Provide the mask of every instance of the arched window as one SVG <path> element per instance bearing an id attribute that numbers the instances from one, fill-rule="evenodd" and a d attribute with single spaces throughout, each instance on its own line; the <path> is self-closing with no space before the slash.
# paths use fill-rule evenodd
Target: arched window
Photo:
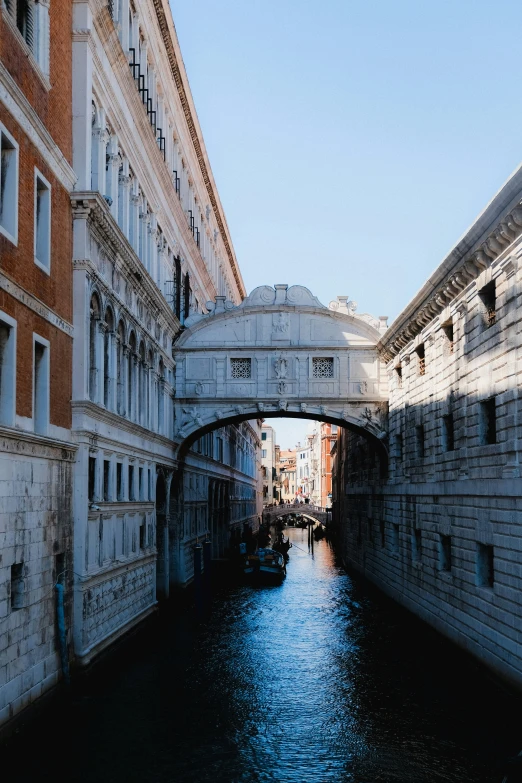
<path id="1" fill-rule="evenodd" d="M 114 326 L 114 319 L 111 309 L 107 308 L 105 315 L 103 363 L 104 391 L 104 404 L 107 409 L 112 409 L 112 378 L 113 374 L 112 369 L 112 346 Z"/>
<path id="2" fill-rule="evenodd" d="M 153 429 L 154 425 L 154 415 L 152 401 L 152 390 L 151 385 L 152 385 L 154 361 L 152 350 L 149 350 L 147 357 L 147 367 L 145 375 L 146 391 L 146 400 L 145 423 L 148 428 Z"/>
<path id="3" fill-rule="evenodd" d="M 164 386 L 165 372 L 163 362 L 160 358 L 158 369 L 157 403 L 157 413 L 158 431 L 160 434 L 164 434 Z"/>
<path id="4" fill-rule="evenodd" d="M 136 357 L 136 337 L 133 331 L 129 338 L 129 350 L 127 358 L 127 417 L 134 419 L 136 407 L 133 403 L 135 403 L 134 372 L 134 365 Z"/>
<path id="5" fill-rule="evenodd" d="M 125 414 L 125 399 L 124 395 L 125 389 L 125 372 L 124 368 L 125 364 L 125 331 L 123 322 L 121 320 L 118 325 L 117 336 L 117 344 L 116 348 L 117 352 L 117 411 L 119 415 L 124 416 Z"/>
<path id="6" fill-rule="evenodd" d="M 147 407 L 146 394 L 146 384 L 145 361 L 145 348 L 144 343 L 142 340 L 139 345 L 138 374 L 138 409 L 136 419 L 139 423 L 144 424 L 146 420 Z"/>
<path id="7" fill-rule="evenodd" d="M 97 401 L 98 389 L 98 328 L 100 321 L 100 312 L 101 314 L 100 302 L 97 294 L 92 294 L 90 302 L 89 348 L 89 378 L 88 382 L 89 392 L 89 398 L 93 401 Z"/>

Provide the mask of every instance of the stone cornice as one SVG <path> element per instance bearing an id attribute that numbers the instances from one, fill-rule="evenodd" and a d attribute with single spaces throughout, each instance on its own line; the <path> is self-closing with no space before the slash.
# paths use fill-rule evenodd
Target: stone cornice
<path id="1" fill-rule="evenodd" d="M 130 434 L 137 435 L 148 441 L 160 444 L 171 449 L 179 442 L 164 435 L 155 432 L 127 418 L 101 407 L 89 400 L 73 400 L 70 405 L 74 414 L 84 414 L 96 420 L 126 431 Z M 112 442 L 113 448 L 125 451 L 120 441 L 116 441 L 81 427 L 77 428 L 73 426 L 72 431 L 76 440 L 80 440 L 80 436 L 92 437 L 94 433 L 104 443 Z M 142 454 L 150 456 L 150 452 L 145 449 L 141 449 Z"/>
<path id="2" fill-rule="evenodd" d="M 165 0 L 153 0 L 158 22 L 170 65 L 172 74 L 176 85 L 200 168 L 222 239 L 237 286 L 242 297 L 246 296 L 246 291 L 232 246 L 227 225 L 219 199 L 216 192 L 215 185 L 206 153 L 202 141 L 201 132 L 188 90 L 185 86 L 183 63 L 179 63 L 173 38 L 175 34 L 174 27 L 170 16 L 170 26 L 165 9 Z"/>
<path id="3" fill-rule="evenodd" d="M 428 280 L 420 291 L 390 326 L 377 345 L 385 361 L 389 361 L 458 297 L 460 293 L 513 244 L 522 235 L 522 168 L 520 166 Z"/>
<path id="4" fill-rule="evenodd" d="M 72 190 L 77 178 L 74 171 L 62 152 L 52 138 L 42 121 L 4 65 L 0 61 L 0 102 L 4 104 L 6 108 L 41 155 L 61 185 L 68 190 Z"/>
<path id="5" fill-rule="evenodd" d="M 14 281 L 4 272 L 0 270 L 0 289 L 5 291 L 18 301 L 23 304 L 49 323 L 72 338 L 74 329 L 71 324 L 60 316 L 43 302 L 20 286 Z"/>
<path id="6" fill-rule="evenodd" d="M 71 193 L 71 200 L 74 218 L 88 220 L 98 231 L 109 245 L 114 254 L 121 258 L 135 287 L 140 289 L 141 298 L 145 301 L 155 317 L 160 313 L 176 335 L 181 329 L 180 323 L 130 245 L 127 239 L 114 219 L 106 202 L 99 193 L 90 191 Z M 76 265 L 84 259 L 73 259 Z"/>
<path id="7" fill-rule="evenodd" d="M 36 434 L 12 428 L 2 426 L 0 429 L 0 452 L 12 453 L 17 455 L 51 459 L 70 462 L 74 462 L 76 458 L 77 445 L 69 442 L 64 442 Z"/>

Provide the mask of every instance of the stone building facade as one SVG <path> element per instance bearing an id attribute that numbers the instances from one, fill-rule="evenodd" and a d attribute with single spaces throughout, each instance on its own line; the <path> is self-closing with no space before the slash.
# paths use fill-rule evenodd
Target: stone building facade
<path id="1" fill-rule="evenodd" d="M 73 215 L 74 323 L 75 334 L 71 428 L 78 448 L 74 490 L 75 565 L 74 642 L 76 660 L 85 663 L 154 610 L 157 600 L 168 596 L 172 586 L 186 584 L 193 575 L 192 548 L 197 539 L 212 531 L 215 557 L 223 555 L 232 527 L 257 520 L 259 435 L 256 423 L 227 426 L 194 442 L 181 461 L 175 456 L 178 429 L 173 406 L 175 371 L 173 347 L 190 316 L 206 312 L 205 304 L 219 295 L 239 304 L 245 292 L 195 111 L 168 3 L 164 0 L 123 0 L 119 3 L 89 0 L 73 4 L 73 121 L 75 188 L 71 195 Z"/>
<path id="2" fill-rule="evenodd" d="M 264 423 L 261 430 L 262 444 L 261 460 L 263 483 L 263 503 L 272 503 L 277 499 L 278 491 L 276 487 L 276 483 L 278 476 L 277 472 L 276 449 L 276 434 L 275 430 L 271 425 Z"/>
<path id="3" fill-rule="evenodd" d="M 510 681 L 522 686 L 522 566 L 519 558 L 522 546 L 521 405 L 521 346 L 522 168 L 509 180 L 381 339 L 379 347 L 389 380 L 389 410 L 388 425 L 389 465 L 378 455 L 377 440 L 344 429 L 334 452 L 335 466 L 335 507 L 345 558 L 381 588 Z"/>
<path id="4" fill-rule="evenodd" d="M 0 518 L 0 726 L 53 686 L 63 676 L 57 633 L 57 581 L 65 592 L 64 614 L 67 627 L 71 626 L 72 540 L 72 473 L 76 450 L 71 441 L 72 275 L 70 270 L 72 243 L 70 193 L 75 181 L 72 165 L 71 111 L 71 4 L 65 0 L 3 0 L 0 4 Z"/>

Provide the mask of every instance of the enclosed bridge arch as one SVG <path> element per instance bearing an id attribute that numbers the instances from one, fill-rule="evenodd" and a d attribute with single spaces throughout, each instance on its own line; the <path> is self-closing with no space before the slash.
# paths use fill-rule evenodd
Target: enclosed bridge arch
<path id="1" fill-rule="evenodd" d="M 208 313 L 193 315 L 187 319 L 184 331 L 175 345 L 176 378 L 175 385 L 176 456 L 182 459 L 191 444 L 205 433 L 228 424 L 256 418 L 291 417 L 325 421 L 358 431 L 376 440 L 381 450 L 386 451 L 386 427 L 387 379 L 376 346 L 386 326 L 386 319 L 356 314 L 356 304 L 341 296 L 326 308 L 306 287 L 282 285 L 258 287 L 237 306 L 220 296 L 206 305 Z"/>

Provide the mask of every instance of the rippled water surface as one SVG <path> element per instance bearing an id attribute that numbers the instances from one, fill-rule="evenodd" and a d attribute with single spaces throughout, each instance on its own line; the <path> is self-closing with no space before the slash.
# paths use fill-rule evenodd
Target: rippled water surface
<path id="1" fill-rule="evenodd" d="M 16 780 L 56 778 L 61 768 L 67 781 L 150 781 L 154 783 L 265 783 L 334 783 L 438 783 L 501 783 L 497 760 L 522 748 L 519 701 L 501 690 L 467 659 L 404 612 L 355 583 L 337 563 L 327 542 L 316 543 L 313 558 L 308 552 L 306 531 L 290 530 L 294 544 L 285 582 L 277 587 L 228 586 L 216 591 L 208 618 L 198 623 L 192 610 L 166 617 L 126 644 L 122 656 L 94 670 L 75 692 L 72 702 L 59 705 L 19 736 L 3 755 L 3 763 L 21 762 L 20 752 L 32 747 Z"/>

